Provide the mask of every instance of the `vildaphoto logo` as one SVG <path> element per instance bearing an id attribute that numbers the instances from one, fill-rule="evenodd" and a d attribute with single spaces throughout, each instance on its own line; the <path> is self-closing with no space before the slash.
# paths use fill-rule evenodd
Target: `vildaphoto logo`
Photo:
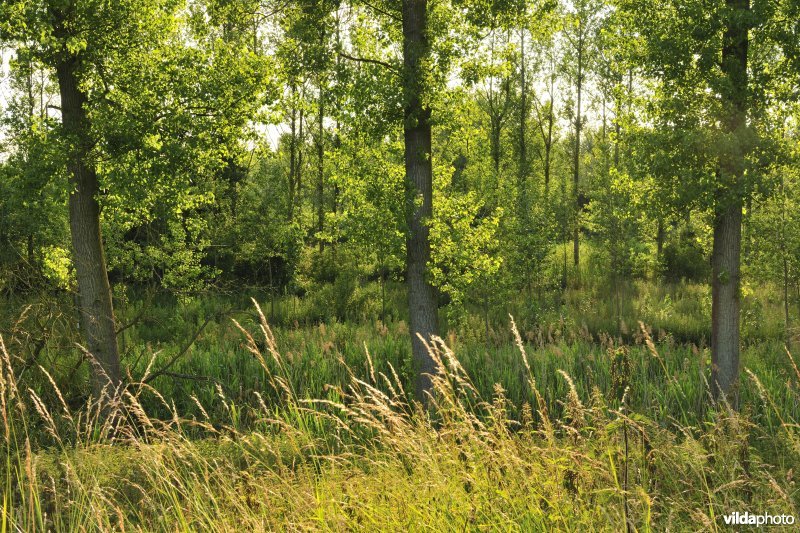
<path id="1" fill-rule="evenodd" d="M 741 513 L 739 512 L 734 512 L 727 515 L 723 515 L 723 520 L 726 525 L 753 525 L 757 527 L 763 526 L 784 525 L 795 525 L 795 516 L 789 515 L 752 514 L 748 512 Z"/>

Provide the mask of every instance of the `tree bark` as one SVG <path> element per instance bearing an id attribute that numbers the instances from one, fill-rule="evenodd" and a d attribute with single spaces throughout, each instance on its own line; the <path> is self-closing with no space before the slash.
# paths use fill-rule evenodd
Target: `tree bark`
<path id="1" fill-rule="evenodd" d="M 431 50 L 427 34 L 427 0 L 402 0 L 403 53 L 405 172 L 407 233 L 406 248 L 406 269 L 412 353 L 418 373 L 415 388 L 416 397 L 425 403 L 432 388 L 431 375 L 436 371 L 434 360 L 423 343 L 438 333 L 438 319 L 435 293 L 426 276 L 431 253 L 429 238 L 429 225 L 433 212 L 430 109 L 423 101 L 425 89 L 425 63 Z"/>
<path id="2" fill-rule="evenodd" d="M 85 337 L 86 348 L 93 358 L 92 371 L 92 386 L 96 396 L 115 394 L 121 380 L 120 364 L 111 291 L 104 252 L 100 223 L 99 188 L 97 174 L 89 155 L 92 145 L 89 135 L 90 124 L 85 109 L 87 97 L 80 87 L 76 77 L 81 58 L 68 54 L 57 63 L 56 70 L 60 92 L 63 128 L 73 146 L 67 165 L 70 176 L 69 217 L 74 263 L 78 285 L 81 326 Z"/>
<path id="3" fill-rule="evenodd" d="M 734 201 L 715 217 L 713 241 L 712 268 L 712 336 L 711 340 L 712 356 L 712 387 L 717 398 L 723 393 L 731 400 L 735 402 L 739 368 L 740 278 L 740 255 L 742 208 L 741 202 Z"/>
<path id="4" fill-rule="evenodd" d="M 715 397 L 725 397 L 735 406 L 738 401 L 740 297 L 740 273 L 742 226 L 742 182 L 744 178 L 745 154 L 742 138 L 746 125 L 748 79 L 747 81 L 748 29 L 745 12 L 749 10 L 749 0 L 725 0 L 730 12 L 727 16 L 722 49 L 721 69 L 728 82 L 722 95 L 724 114 L 722 122 L 726 134 L 739 141 L 739 148 L 722 157 L 719 163 L 719 182 L 716 198 L 712 262 L 712 390 Z"/>

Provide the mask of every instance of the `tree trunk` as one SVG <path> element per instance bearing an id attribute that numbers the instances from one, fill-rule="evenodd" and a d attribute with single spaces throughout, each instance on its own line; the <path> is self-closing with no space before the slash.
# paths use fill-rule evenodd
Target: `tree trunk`
<path id="1" fill-rule="evenodd" d="M 322 235 L 324 228 L 325 219 L 324 198 L 324 90 L 322 82 L 320 80 L 319 87 L 318 128 L 317 139 L 318 174 L 316 187 L 317 205 L 317 226 L 319 251 L 324 252 L 324 242 Z"/>
<path id="2" fill-rule="evenodd" d="M 780 185 L 781 204 L 780 221 L 780 225 L 776 236 L 780 244 L 780 248 L 782 264 L 783 286 L 784 319 L 785 325 L 785 341 L 788 349 L 791 342 L 790 326 L 790 310 L 789 293 L 790 279 L 787 244 L 786 233 L 786 200 L 785 177 L 781 174 Z M 752 196 L 748 194 L 747 203 L 747 207 L 748 214 L 750 213 L 751 201 Z M 745 239 L 745 256 L 747 252 L 747 236 Z"/>
<path id="3" fill-rule="evenodd" d="M 576 107 L 575 142 L 573 158 L 573 182 L 575 209 L 575 217 L 573 233 L 573 259 L 575 267 L 579 266 L 580 256 L 579 233 L 579 219 L 581 207 L 581 199 L 579 191 L 580 171 L 580 153 L 582 124 L 581 111 L 583 64 L 583 41 L 582 26 L 579 26 L 577 58 Z M 578 271 L 577 275 L 579 280 L 580 276 Z"/>
<path id="4" fill-rule="evenodd" d="M 385 291 L 387 274 L 387 269 L 385 266 L 381 266 L 381 278 L 380 276 L 381 284 L 381 321 L 383 325 L 386 325 L 386 295 Z"/>
<path id="5" fill-rule="evenodd" d="M 526 131 L 525 129 L 528 115 L 527 100 L 525 43 L 525 31 L 523 26 L 520 30 L 520 113 L 519 136 L 519 168 L 518 183 L 520 199 L 520 213 L 523 214 L 523 221 L 528 211 L 526 182 L 528 166 L 527 157 Z"/>
<path id="6" fill-rule="evenodd" d="M 303 157 L 305 141 L 304 132 L 304 110 L 301 106 L 299 110 L 298 125 L 298 133 L 296 145 L 295 189 L 293 209 L 299 226 L 301 225 L 303 220 L 302 215 L 302 183 Z M 304 100 L 304 90 L 301 94 L 301 99 Z"/>
<path id="7" fill-rule="evenodd" d="M 798 315 L 800 318 L 800 280 L 795 279 L 795 294 L 797 309 Z"/>
<path id="8" fill-rule="evenodd" d="M 554 64 L 551 61 L 551 68 L 549 84 L 549 101 L 547 117 L 548 117 L 548 124 L 547 133 L 544 142 L 545 154 L 544 171 L 545 199 L 549 198 L 549 193 L 551 174 L 551 154 L 553 143 L 554 111 L 554 85 L 555 77 L 553 73 L 555 68 Z"/>
<path id="9" fill-rule="evenodd" d="M 425 76 L 425 61 L 430 52 L 430 47 L 427 34 L 427 0 L 403 0 L 402 9 L 404 76 L 404 118 L 406 210 L 407 225 L 406 260 L 409 312 L 413 356 L 418 372 L 415 389 L 417 398 L 424 402 L 433 387 L 429 375 L 435 372 L 435 364 L 422 341 L 430 341 L 432 335 L 438 334 L 438 320 L 435 293 L 426 276 L 427 265 L 430 258 L 429 225 L 432 214 L 432 177 L 430 109 L 423 103 Z"/>
<path id="10" fill-rule="evenodd" d="M 615 133 L 614 152 L 613 159 L 615 168 L 619 168 L 620 158 L 621 125 L 620 123 L 622 106 L 621 96 L 618 96 L 615 100 L 615 112 L 614 125 Z M 617 79 L 618 85 L 622 84 L 621 74 Z"/>
<path id="11" fill-rule="evenodd" d="M 298 126 L 297 153 L 297 165 L 295 170 L 296 176 L 296 207 L 300 212 L 301 208 L 302 188 L 303 154 L 304 156 L 305 136 L 304 129 L 305 117 L 304 108 L 301 107 L 299 111 Z M 305 91 L 302 92 L 301 99 L 304 95 Z"/>
<path id="12" fill-rule="evenodd" d="M 741 183 L 744 178 L 745 156 L 743 147 L 727 156 L 719 162 L 719 183 L 716 198 L 712 262 L 712 389 L 715 397 L 725 396 L 734 406 L 738 401 L 740 294 L 740 274 L 742 223 L 742 208 Z M 748 23 L 743 13 L 749 10 L 749 0 L 725 0 L 731 12 L 727 16 L 722 50 L 721 69 L 729 82 L 722 96 L 724 115 L 722 123 L 726 133 L 741 140 L 746 126 L 747 100 L 747 88 Z"/>
<path id="13" fill-rule="evenodd" d="M 296 105 L 294 101 L 296 93 L 296 89 L 293 85 L 291 89 L 293 99 L 290 122 L 290 141 L 289 182 L 288 194 L 287 221 L 291 224 L 294 217 L 294 209 L 296 182 L 296 173 L 297 163 L 296 159 L 297 141 L 296 125 L 297 115 Z"/>
<path id="14" fill-rule="evenodd" d="M 502 119 L 493 115 L 490 119 L 491 137 L 491 156 L 493 165 L 495 184 L 495 186 L 499 187 L 499 171 L 501 155 L 501 143 L 502 123 Z"/>
<path id="15" fill-rule="evenodd" d="M 62 121 L 65 132 L 74 144 L 67 164 L 70 176 L 69 217 L 74 263 L 78 284 L 81 327 L 85 336 L 86 348 L 94 360 L 92 366 L 92 385 L 95 396 L 115 394 L 121 379 L 119 355 L 111 291 L 107 271 L 100 225 L 99 188 L 97 174 L 90 159 L 91 141 L 88 134 L 90 125 L 84 106 L 88 99 L 79 86 L 76 73 L 81 60 L 70 54 L 58 63 L 56 68 L 61 100 Z"/>
<path id="16" fill-rule="evenodd" d="M 784 308 L 785 330 L 785 337 L 787 348 L 791 343 L 791 323 L 790 318 L 789 295 L 789 273 L 787 257 L 784 254 L 783 259 L 783 290 Z"/>
<path id="17" fill-rule="evenodd" d="M 740 202 L 734 202 L 716 217 L 714 226 L 712 264 L 712 336 L 711 340 L 712 356 L 712 386 L 716 397 L 723 393 L 734 403 L 736 399 L 736 384 L 738 380 L 739 364 L 740 278 L 740 257 L 742 206 Z"/>
<path id="18" fill-rule="evenodd" d="M 549 121 L 548 125 L 549 137 L 544 147 L 544 179 L 545 199 L 550 198 L 549 197 L 551 166 L 551 150 L 552 144 L 550 140 L 552 137 L 552 131 L 553 119 L 551 114 L 548 119 Z"/>

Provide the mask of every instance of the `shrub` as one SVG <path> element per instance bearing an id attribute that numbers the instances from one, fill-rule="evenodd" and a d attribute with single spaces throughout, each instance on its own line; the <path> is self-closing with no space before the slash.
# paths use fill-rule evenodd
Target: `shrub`
<path id="1" fill-rule="evenodd" d="M 661 269 L 665 280 L 673 282 L 682 280 L 703 282 L 708 280 L 711 271 L 710 262 L 699 243 L 690 238 L 684 238 L 675 243 L 669 243 L 664 247 L 661 262 Z"/>

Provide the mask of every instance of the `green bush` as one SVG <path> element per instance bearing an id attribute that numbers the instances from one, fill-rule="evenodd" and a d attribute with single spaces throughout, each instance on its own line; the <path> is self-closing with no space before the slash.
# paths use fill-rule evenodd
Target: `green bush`
<path id="1" fill-rule="evenodd" d="M 684 238 L 676 243 L 670 243 L 664 247 L 661 263 L 662 274 L 667 281 L 673 282 L 682 280 L 703 282 L 708 280 L 711 270 L 709 259 L 704 252 L 700 244 L 693 239 Z"/>

